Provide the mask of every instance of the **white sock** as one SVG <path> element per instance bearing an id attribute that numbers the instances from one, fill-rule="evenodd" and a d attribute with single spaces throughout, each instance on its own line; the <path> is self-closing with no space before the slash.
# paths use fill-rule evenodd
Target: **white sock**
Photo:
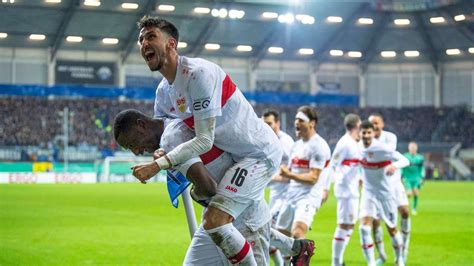
<path id="1" fill-rule="evenodd" d="M 409 217 L 406 219 L 402 218 L 401 221 L 401 229 L 403 244 L 403 250 L 404 254 L 403 254 L 405 261 L 406 261 L 408 254 L 408 250 L 410 239 L 411 221 Z"/>
<path id="2" fill-rule="evenodd" d="M 292 250 L 294 242 L 294 238 L 290 237 L 287 236 L 275 229 L 271 228 L 270 235 L 270 244 L 280 250 L 282 254 L 292 256 L 290 255 L 294 255 Z"/>
<path id="3" fill-rule="evenodd" d="M 359 228 L 360 232 L 360 236 L 362 249 L 364 256 L 369 266 L 374 266 L 375 264 L 374 245 L 371 234 L 371 227 L 368 225 L 361 225 Z"/>
<path id="4" fill-rule="evenodd" d="M 335 266 L 341 265 L 343 261 L 343 254 L 345 246 L 346 239 L 348 234 L 347 230 L 343 229 L 338 226 L 336 228 L 332 242 L 332 265 Z"/>
<path id="5" fill-rule="evenodd" d="M 402 238 L 400 232 L 398 232 L 392 237 L 391 235 L 391 239 L 392 245 L 393 246 L 396 260 L 396 262 L 399 262 L 401 259 L 403 262 L 402 250 L 403 252 L 403 245 Z"/>
<path id="6" fill-rule="evenodd" d="M 382 226 L 378 226 L 374 233 L 375 243 L 375 245 L 377 249 L 379 257 L 383 259 L 384 260 L 386 260 L 387 257 L 385 252 L 383 238 L 383 230 Z"/>
<path id="7" fill-rule="evenodd" d="M 347 233 L 344 243 L 344 247 L 342 253 L 341 259 L 341 263 L 343 262 L 343 258 L 344 252 L 346 248 L 347 247 L 350 240 L 351 236 L 353 232 L 353 229 L 349 229 L 345 231 L 347 232 Z"/>
<path id="8" fill-rule="evenodd" d="M 280 250 L 275 247 L 271 246 L 273 247 L 270 247 L 270 256 L 272 260 L 273 261 L 275 266 L 283 266 L 284 264 L 283 258 L 281 253 Z"/>
<path id="9" fill-rule="evenodd" d="M 230 223 L 219 227 L 207 230 L 206 231 L 209 235 L 215 244 L 222 250 L 224 254 L 232 264 L 249 265 L 257 265 L 253 253 L 252 249 L 250 245 L 238 230 L 234 227 L 232 223 Z"/>

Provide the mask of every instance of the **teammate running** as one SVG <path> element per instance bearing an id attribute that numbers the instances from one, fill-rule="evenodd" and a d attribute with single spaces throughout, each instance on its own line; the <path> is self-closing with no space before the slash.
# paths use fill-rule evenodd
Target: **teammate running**
<path id="1" fill-rule="evenodd" d="M 409 151 L 403 155 L 410 161 L 410 166 L 403 169 L 402 174 L 403 179 L 406 190 L 409 197 L 413 196 L 412 214 L 415 215 L 417 214 L 417 210 L 419 190 L 421 186 L 422 181 L 424 177 L 425 173 L 423 163 L 424 165 L 424 160 L 423 155 L 417 153 L 418 147 L 416 142 L 410 142 L 408 146 Z"/>

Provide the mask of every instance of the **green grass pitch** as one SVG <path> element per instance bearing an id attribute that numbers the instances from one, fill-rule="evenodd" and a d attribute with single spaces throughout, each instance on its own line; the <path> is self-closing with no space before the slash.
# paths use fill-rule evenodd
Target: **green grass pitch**
<path id="1" fill-rule="evenodd" d="M 75 265 L 120 264 L 181 265 L 190 240 L 183 208 L 175 209 L 169 203 L 164 184 L 153 184 L 144 185 L 138 184 L 103 184 L 81 185 L 58 184 L 50 185 L 0 185 L 0 265 Z M 418 215 L 412 218 L 412 234 L 409 258 L 409 265 L 474 265 L 474 221 L 473 217 L 474 205 L 474 183 L 427 182 L 422 190 Z M 317 251 L 311 263 L 315 265 L 330 265 L 331 243 L 335 225 L 335 199 L 333 195 L 317 214 L 308 238 L 314 239 L 317 244 Z M 346 251 L 345 260 L 347 265 L 365 265 L 360 246 L 359 235 L 356 230 Z M 387 234 L 385 232 L 386 248 L 390 261 L 385 265 L 393 265 L 393 254 Z M 200 212 L 202 208 L 196 207 L 196 213 Z"/>

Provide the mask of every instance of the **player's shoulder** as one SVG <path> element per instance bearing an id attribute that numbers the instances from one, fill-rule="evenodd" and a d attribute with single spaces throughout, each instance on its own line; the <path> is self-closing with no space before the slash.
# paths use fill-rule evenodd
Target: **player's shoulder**
<path id="1" fill-rule="evenodd" d="M 207 72 L 213 70 L 220 69 L 220 67 L 216 64 L 208 60 L 201 58 L 193 58 L 184 56 L 180 56 L 179 61 L 180 59 L 180 65 L 182 70 L 192 73 Z"/>
<path id="2" fill-rule="evenodd" d="M 330 153 L 330 149 L 329 145 L 325 139 L 318 134 L 316 133 L 314 137 L 311 140 L 311 145 L 315 146 L 315 148 L 316 148 L 322 152 L 326 153 Z"/>
<path id="3" fill-rule="evenodd" d="M 393 140 L 397 140 L 397 138 L 396 134 L 395 134 L 392 132 L 383 130 L 382 133 L 383 131 L 382 135 L 383 133 L 387 139 Z"/>
<path id="4" fill-rule="evenodd" d="M 287 142 L 294 142 L 293 138 L 290 135 L 285 132 L 280 130 L 278 134 L 278 136 L 282 141 Z"/>

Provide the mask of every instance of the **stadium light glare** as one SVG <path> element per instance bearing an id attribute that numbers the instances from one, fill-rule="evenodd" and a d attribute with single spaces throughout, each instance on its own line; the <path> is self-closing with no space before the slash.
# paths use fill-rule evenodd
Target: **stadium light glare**
<path id="1" fill-rule="evenodd" d="M 374 23 L 372 22 L 374 22 L 372 18 L 359 18 L 358 21 L 359 24 L 366 25 L 370 25 Z"/>
<path id="2" fill-rule="evenodd" d="M 330 50 L 330 52 L 329 52 L 331 56 L 333 56 L 338 57 L 343 55 L 343 51 L 341 50 Z"/>
<path id="3" fill-rule="evenodd" d="M 350 57 L 355 58 L 360 58 L 362 57 L 362 53 L 358 51 L 350 51 L 346 54 Z"/>
<path id="4" fill-rule="evenodd" d="M 474 54 L 474 47 L 470 47 L 468 50 L 469 53 Z"/>
<path id="5" fill-rule="evenodd" d="M 415 50 L 411 50 L 407 51 L 404 51 L 404 56 L 407 57 L 418 57 L 420 55 L 419 51 Z"/>
<path id="6" fill-rule="evenodd" d="M 394 22 L 395 25 L 401 26 L 405 26 L 410 24 L 410 20 L 408 19 L 395 19 Z"/>
<path id="7" fill-rule="evenodd" d="M 307 24 L 309 25 L 314 24 L 315 20 L 315 18 L 309 15 L 301 14 L 299 14 L 295 16 L 296 20 L 300 21 L 303 24 Z"/>
<path id="8" fill-rule="evenodd" d="M 118 42 L 120 41 L 116 38 L 103 38 L 102 41 L 105 44 L 111 45 L 116 44 L 120 43 Z"/>
<path id="9" fill-rule="evenodd" d="M 309 48 L 302 48 L 298 50 L 298 53 L 302 55 L 312 55 L 314 54 L 314 50 Z"/>
<path id="10" fill-rule="evenodd" d="M 6 33 L 0 32 L 0 39 L 3 39 L 8 37 L 8 34 Z"/>
<path id="11" fill-rule="evenodd" d="M 227 17 L 228 13 L 227 9 L 223 8 L 219 9 L 212 9 L 211 14 L 214 17 L 218 17 L 223 18 Z"/>
<path id="12" fill-rule="evenodd" d="M 61 3 L 61 0 L 45 0 L 45 3 L 54 3 L 52 4 L 57 3 Z"/>
<path id="13" fill-rule="evenodd" d="M 45 40 L 46 38 L 46 36 L 42 34 L 31 34 L 29 37 L 30 40 L 40 41 L 41 40 Z"/>
<path id="14" fill-rule="evenodd" d="M 248 52 L 252 51 L 252 46 L 246 45 L 238 45 L 236 48 L 237 51 L 242 52 Z"/>
<path id="15" fill-rule="evenodd" d="M 326 21 L 329 23 L 341 23 L 343 21 L 342 17 L 336 16 L 331 16 L 327 17 Z"/>
<path id="16" fill-rule="evenodd" d="M 240 19 L 244 17 L 245 13 L 243 10 L 239 10 L 231 9 L 229 12 L 229 18 L 234 19 Z"/>
<path id="17" fill-rule="evenodd" d="M 269 54 L 270 53 L 280 54 L 283 53 L 284 49 L 281 47 L 269 47 L 268 50 Z"/>
<path id="18" fill-rule="evenodd" d="M 101 2 L 98 0 L 86 0 L 82 3 L 86 6 L 88 6 L 97 7 L 101 5 Z"/>
<path id="19" fill-rule="evenodd" d="M 447 55 L 460 55 L 461 53 L 460 49 L 447 49 L 446 52 Z"/>
<path id="20" fill-rule="evenodd" d="M 166 12 L 170 12 L 175 10 L 175 6 L 173 5 L 172 5 L 163 4 L 158 6 L 158 10 Z"/>
<path id="21" fill-rule="evenodd" d="M 295 18 L 293 14 L 291 13 L 286 13 L 288 14 L 283 14 L 278 16 L 278 20 L 280 23 L 284 23 L 291 24 L 294 22 Z"/>
<path id="22" fill-rule="evenodd" d="M 136 9 L 140 6 L 136 3 L 122 3 L 121 7 L 124 9 Z"/>
<path id="23" fill-rule="evenodd" d="M 446 22 L 445 18 L 443 17 L 432 17 L 431 16 L 430 21 L 433 24 L 437 24 Z"/>
<path id="24" fill-rule="evenodd" d="M 195 13 L 202 14 L 206 14 L 210 13 L 211 10 L 209 8 L 205 7 L 197 7 L 193 9 L 194 14 Z"/>
<path id="25" fill-rule="evenodd" d="M 189 45 L 185 42 L 178 42 L 177 48 L 180 49 L 185 48 Z"/>
<path id="26" fill-rule="evenodd" d="M 397 53 L 394 51 L 383 51 L 380 53 L 382 57 L 387 58 L 391 58 L 396 57 Z"/>
<path id="27" fill-rule="evenodd" d="M 461 14 L 460 15 L 456 15 L 454 18 L 455 21 L 464 21 L 466 19 L 465 15 Z"/>
<path id="28" fill-rule="evenodd" d="M 210 50 L 218 50 L 220 49 L 220 45 L 218 44 L 212 43 L 208 43 L 206 44 L 205 45 L 205 49 Z"/>
<path id="29" fill-rule="evenodd" d="M 67 42 L 71 42 L 76 43 L 82 42 L 83 38 L 79 36 L 67 36 L 66 39 Z"/>
<path id="30" fill-rule="evenodd" d="M 263 18 L 269 19 L 273 19 L 278 18 L 278 13 L 272 12 L 263 12 L 262 15 Z"/>

